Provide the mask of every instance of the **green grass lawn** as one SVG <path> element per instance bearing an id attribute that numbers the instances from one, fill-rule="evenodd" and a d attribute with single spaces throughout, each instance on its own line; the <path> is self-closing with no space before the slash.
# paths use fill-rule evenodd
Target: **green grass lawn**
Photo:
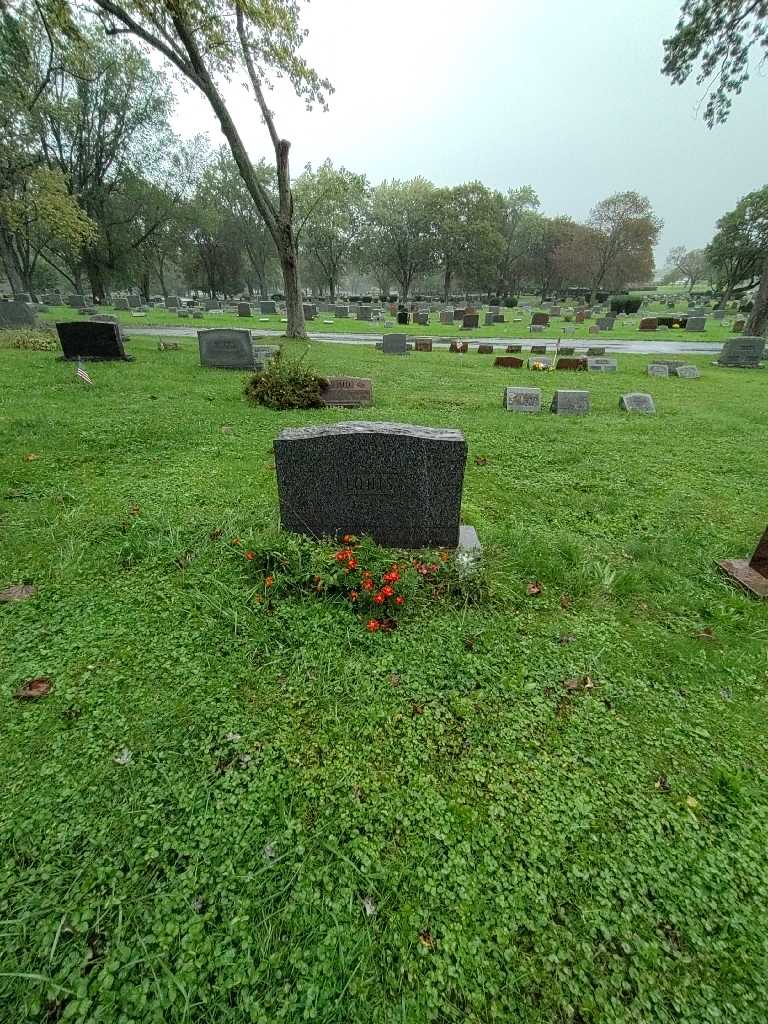
<path id="1" fill-rule="evenodd" d="M 158 353 L 154 339 L 131 342 L 132 364 L 88 364 L 95 386 L 77 385 L 73 368 L 48 352 L 0 351 L 0 586 L 28 581 L 40 588 L 37 598 L 0 607 L 2 801 L 0 814 L 0 1020 L 11 1022 L 368 1022 L 582 1024 L 764 1023 L 768 988 L 767 609 L 718 576 L 714 559 L 748 554 L 768 519 L 768 371 L 717 370 L 703 357 L 699 381 L 648 379 L 645 357 L 621 357 L 618 375 L 495 370 L 489 357 L 413 354 L 403 361 L 360 346 L 313 345 L 309 357 L 318 370 L 375 378 L 374 409 L 277 413 L 244 403 L 242 374 L 201 369 L 192 338 L 177 352 Z M 480 604 L 440 602 L 415 607 L 394 634 L 368 634 L 350 608 L 317 596 L 255 601 L 265 591 L 229 540 L 255 545 L 278 525 L 272 441 L 282 427 L 362 418 L 461 428 L 470 444 L 462 512 L 484 543 L 489 593 Z M 586 418 L 512 415 L 500 408 L 504 383 L 530 384 L 590 389 L 594 411 Z M 657 402 L 655 418 L 620 414 L 617 397 L 628 390 L 649 390 Z M 12 699 L 23 680 L 43 675 L 54 680 L 50 696 L 28 704 Z M 590 676 L 594 686 L 569 690 L 563 682 Z"/>
<path id="2" fill-rule="evenodd" d="M 307 330 L 314 333 L 380 334 L 384 332 L 398 332 L 416 336 L 437 337 L 459 337 L 466 339 L 498 338 L 536 343 L 538 339 L 554 339 L 560 337 L 564 328 L 573 328 L 573 333 L 562 334 L 566 345 L 570 340 L 598 345 L 617 340 L 671 340 L 695 342 L 722 342 L 733 336 L 732 328 L 708 317 L 704 332 L 688 332 L 683 330 L 659 328 L 655 333 L 628 328 L 617 320 L 614 330 L 595 335 L 588 332 L 593 320 L 580 324 L 566 323 L 562 317 L 553 319 L 546 330 L 532 334 L 529 330 L 530 312 L 512 309 L 505 311 L 506 323 L 464 331 L 458 322 L 448 325 L 439 324 L 439 314 L 432 314 L 430 325 L 397 325 L 394 318 L 387 316 L 388 328 L 384 322 L 368 322 L 322 314 L 307 323 Z M 227 313 L 215 314 L 205 313 L 204 319 L 180 318 L 175 313 L 160 309 L 149 309 L 144 316 L 136 317 L 125 311 L 116 311 L 106 306 L 105 312 L 116 316 L 122 324 L 149 327 L 153 326 L 178 327 L 193 331 L 203 328 L 232 326 L 277 331 L 285 331 L 285 320 L 279 316 L 261 317 L 241 317 Z M 69 307 L 51 307 L 50 312 L 39 315 L 43 322 L 80 319 L 77 310 Z M 660 315 L 673 313 L 657 303 L 654 308 Z M 636 315 L 627 319 L 637 327 L 641 316 Z M 725 319 L 732 325 L 735 317 L 730 316 Z M 515 322 L 512 317 L 522 317 L 522 322 Z"/>

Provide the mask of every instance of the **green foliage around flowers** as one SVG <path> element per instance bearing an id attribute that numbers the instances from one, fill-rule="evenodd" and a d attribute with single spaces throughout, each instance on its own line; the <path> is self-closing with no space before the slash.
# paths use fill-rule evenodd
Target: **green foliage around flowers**
<path id="1" fill-rule="evenodd" d="M 321 394 L 326 381 L 303 364 L 306 352 L 299 358 L 286 358 L 281 349 L 270 362 L 265 370 L 255 374 L 246 384 L 245 393 L 248 399 L 256 404 L 277 410 L 317 408 L 322 406 Z"/>
<path id="2" fill-rule="evenodd" d="M 453 553 L 445 550 L 414 553 L 380 547 L 370 539 L 345 535 L 339 545 L 286 532 L 271 534 L 245 550 L 239 537 L 232 540 L 233 547 L 245 560 L 256 577 L 255 603 L 271 607 L 280 600 L 296 595 L 319 597 L 346 605 L 365 625 L 369 632 L 393 630 L 403 617 L 439 600 L 471 605 L 479 603 L 487 594 L 486 578 L 481 566 L 475 566 L 469 571 Z"/>
<path id="3" fill-rule="evenodd" d="M 26 328 L 15 330 L 0 330 L 0 347 L 36 351 L 59 351 L 60 347 L 56 337 L 49 331 Z"/>

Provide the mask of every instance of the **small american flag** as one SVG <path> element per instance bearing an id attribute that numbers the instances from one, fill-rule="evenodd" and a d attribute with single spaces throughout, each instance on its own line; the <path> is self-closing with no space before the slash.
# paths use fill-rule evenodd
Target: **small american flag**
<path id="1" fill-rule="evenodd" d="M 93 381 L 83 366 L 81 362 L 78 362 L 76 373 L 77 378 L 85 384 L 92 385 Z"/>

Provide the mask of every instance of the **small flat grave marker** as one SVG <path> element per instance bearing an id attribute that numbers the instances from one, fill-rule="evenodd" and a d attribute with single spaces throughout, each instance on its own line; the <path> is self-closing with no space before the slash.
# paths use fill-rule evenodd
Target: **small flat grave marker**
<path id="1" fill-rule="evenodd" d="M 587 367 L 590 372 L 616 372 L 618 369 L 617 359 L 601 357 L 587 357 Z"/>
<path id="2" fill-rule="evenodd" d="M 655 414 L 656 410 L 653 398 L 650 394 L 644 393 L 628 393 L 620 396 L 619 403 L 619 408 L 623 411 L 644 413 L 647 414 Z"/>
<path id="3" fill-rule="evenodd" d="M 498 356 L 494 362 L 494 366 L 504 368 L 521 368 L 524 364 L 522 358 L 515 356 Z"/>
<path id="4" fill-rule="evenodd" d="M 503 394 L 503 408 L 507 411 L 525 413 L 537 413 L 541 411 L 541 397 L 542 393 L 540 388 L 526 387 L 505 387 Z"/>
<path id="5" fill-rule="evenodd" d="M 763 535 L 750 559 L 731 559 L 718 562 L 718 566 L 730 579 L 746 589 L 755 596 L 761 598 L 768 598 L 768 528 Z"/>
<path id="6" fill-rule="evenodd" d="M 327 387 L 321 388 L 321 398 L 324 406 L 350 408 L 364 406 L 369 406 L 373 404 L 373 384 L 371 379 L 347 377 L 327 377 Z"/>
<path id="7" fill-rule="evenodd" d="M 694 365 L 683 365 L 672 368 L 672 375 L 686 379 L 695 379 L 700 377 L 700 372 L 698 367 Z"/>
<path id="8" fill-rule="evenodd" d="M 670 369 L 668 365 L 661 363 L 653 363 L 648 365 L 647 370 L 648 375 L 656 377 L 669 377 Z"/>
<path id="9" fill-rule="evenodd" d="M 581 390 L 556 390 L 554 394 L 550 408 L 550 412 L 560 415 L 586 415 L 590 410 L 590 392 Z"/>

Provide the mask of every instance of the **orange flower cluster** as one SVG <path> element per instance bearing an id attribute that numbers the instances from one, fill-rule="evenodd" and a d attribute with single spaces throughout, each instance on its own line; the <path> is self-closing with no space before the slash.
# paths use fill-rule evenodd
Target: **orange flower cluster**
<path id="1" fill-rule="evenodd" d="M 367 629 L 372 632 L 394 628 L 395 622 L 385 614 L 388 604 L 401 608 L 405 603 L 405 597 L 396 591 L 401 579 L 400 570 L 395 562 L 378 580 L 371 570 L 360 567 L 355 551 L 356 539 L 354 535 L 346 534 L 341 540 L 346 546 L 337 551 L 334 556 L 335 561 L 344 567 L 344 574 L 355 577 L 347 596 L 351 603 L 370 602 L 379 614 L 367 622 Z"/>

